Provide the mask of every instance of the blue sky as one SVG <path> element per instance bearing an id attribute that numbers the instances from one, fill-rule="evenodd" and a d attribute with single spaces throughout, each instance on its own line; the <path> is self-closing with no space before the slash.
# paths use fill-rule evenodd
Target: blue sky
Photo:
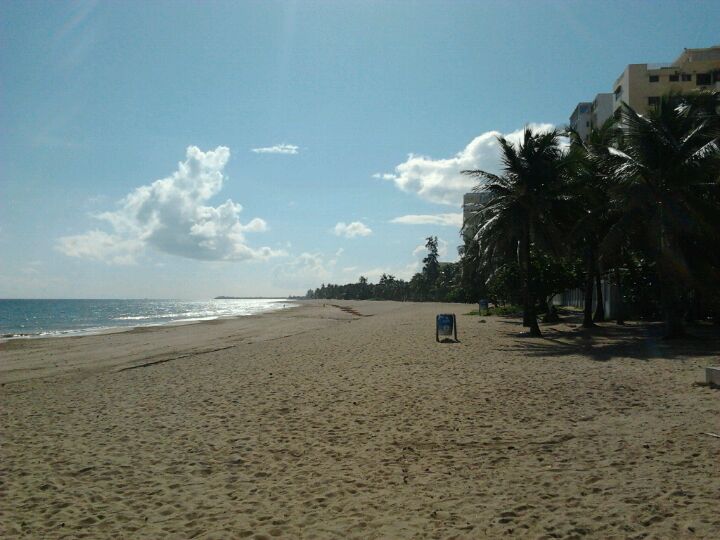
<path id="1" fill-rule="evenodd" d="M 364 274 L 374 282 L 383 271 L 406 278 L 418 269 L 424 236 L 438 235 L 447 261 L 455 258 L 461 197 L 469 186 L 459 169 L 498 167 L 494 135 L 514 133 L 528 123 L 564 125 L 577 102 L 607 91 L 627 63 L 672 62 L 684 48 L 718 45 L 719 1 L 595 2 L 441 2 L 379 1 L 345 2 L 11 2 L 3 0 L 0 15 L 0 297 L 71 298 L 204 298 L 220 295 L 297 295 L 324 282 L 349 282 Z"/>

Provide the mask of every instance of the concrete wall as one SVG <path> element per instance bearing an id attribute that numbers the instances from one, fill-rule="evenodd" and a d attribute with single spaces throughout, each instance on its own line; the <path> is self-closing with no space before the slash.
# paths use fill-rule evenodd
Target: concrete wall
<path id="1" fill-rule="evenodd" d="M 616 317 L 620 299 L 617 286 L 608 282 L 603 279 L 602 284 L 603 305 L 605 312 L 605 317 L 611 319 Z M 573 307 L 583 309 L 584 307 L 584 291 L 581 289 L 571 289 L 555 296 L 552 301 L 553 305 Z M 595 288 L 593 288 L 593 300 L 592 309 L 595 310 L 597 303 L 597 296 L 595 292 Z"/>
<path id="2" fill-rule="evenodd" d="M 613 113 L 613 93 L 601 93 L 596 95 L 596 97 L 592 105 L 592 109 L 591 126 L 593 129 L 597 129 L 601 127 L 607 119 L 611 117 Z"/>
<path id="3" fill-rule="evenodd" d="M 591 128 L 592 103 L 588 102 L 579 102 L 570 117 L 569 126 L 576 131 L 583 140 L 586 140 Z"/>

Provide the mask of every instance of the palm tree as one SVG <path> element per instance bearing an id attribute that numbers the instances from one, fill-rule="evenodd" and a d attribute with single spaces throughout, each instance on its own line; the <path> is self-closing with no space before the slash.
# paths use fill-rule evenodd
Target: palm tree
<path id="1" fill-rule="evenodd" d="M 571 235 L 583 260 L 585 272 L 585 291 L 583 327 L 587 328 L 595 326 L 594 321 L 604 321 L 604 313 L 600 283 L 600 242 L 615 218 L 613 214 L 608 191 L 608 148 L 614 141 L 618 134 L 614 119 L 610 118 L 600 127 L 591 131 L 584 141 L 575 130 L 568 130 L 571 139 L 572 173 L 567 189 L 573 200 L 573 206 L 578 211 L 575 216 L 575 224 L 571 230 Z M 592 312 L 593 286 L 596 290 L 597 307 L 594 317 Z"/>
<path id="2" fill-rule="evenodd" d="M 720 181 L 720 154 L 717 116 L 712 114 L 712 108 L 696 106 L 691 101 L 677 95 L 663 97 L 658 107 L 642 117 L 626 104 L 622 105 L 623 144 L 621 149 L 609 148 L 616 162 L 613 168 L 614 193 L 621 216 L 610 232 L 609 237 L 627 235 L 631 229 L 640 229 L 644 234 L 643 250 L 656 264 L 661 290 L 661 303 L 664 315 L 666 338 L 684 336 L 684 316 L 693 269 L 688 257 L 688 247 L 699 241 L 709 248 L 720 236 L 717 218 Z"/>
<path id="3" fill-rule="evenodd" d="M 524 325 L 530 327 L 530 335 L 542 336 L 537 321 L 531 246 L 535 246 L 555 252 L 560 251 L 562 236 L 557 225 L 567 198 L 562 192 L 562 186 L 566 164 L 559 142 L 559 136 L 555 130 L 547 132 L 534 132 L 528 126 L 524 131 L 522 140 L 517 147 L 502 136 L 498 138 L 502 154 L 503 173 L 498 175 L 482 170 L 461 171 L 482 181 L 474 190 L 489 192 L 490 197 L 473 219 L 479 227 L 476 238 L 479 242 L 481 259 L 488 268 L 498 268 L 509 260 L 517 260 L 523 285 Z"/>

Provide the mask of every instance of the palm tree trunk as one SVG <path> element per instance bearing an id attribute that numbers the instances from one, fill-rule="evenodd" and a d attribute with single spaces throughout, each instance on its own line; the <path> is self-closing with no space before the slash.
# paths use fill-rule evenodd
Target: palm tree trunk
<path id="1" fill-rule="evenodd" d="M 660 252 L 661 261 L 659 265 L 661 290 L 661 300 L 664 314 L 665 332 L 664 339 L 680 338 L 685 336 L 684 314 L 685 308 L 683 300 L 681 278 L 678 274 L 677 268 L 682 258 L 675 235 L 661 221 Z"/>
<path id="2" fill-rule="evenodd" d="M 663 269 L 663 274 L 661 278 L 661 298 L 664 316 L 665 331 L 664 338 L 669 339 L 680 338 L 685 336 L 684 312 L 685 312 L 682 296 L 679 291 L 679 285 L 672 280 L 667 269 Z"/>
<path id="3" fill-rule="evenodd" d="M 521 292 L 523 308 L 523 327 L 530 327 L 530 311 L 529 298 L 528 281 L 526 278 L 527 263 L 526 256 L 527 255 L 525 247 L 526 241 L 525 234 L 523 234 L 518 244 L 518 250 L 517 254 L 518 258 L 518 265 L 522 290 Z"/>
<path id="4" fill-rule="evenodd" d="M 592 248 L 587 248 L 585 255 L 586 258 L 585 263 L 586 271 L 584 292 L 585 294 L 584 302 L 583 319 L 582 327 L 586 328 L 590 328 L 595 326 L 592 319 L 592 305 L 593 295 L 594 273 L 595 266 L 594 263 L 594 256 Z"/>
<path id="5" fill-rule="evenodd" d="M 528 231 L 523 237 L 521 248 L 525 265 L 524 273 L 526 296 L 526 305 L 525 312 L 527 316 L 527 324 L 531 336 L 538 337 L 542 336 L 537 320 L 534 292 L 532 285 L 532 271 L 530 245 L 530 236 Z"/>
<path id="6" fill-rule="evenodd" d="M 601 277 L 599 271 L 596 274 L 596 306 L 595 313 L 593 317 L 593 322 L 604 322 L 605 320 L 604 302 L 603 299 L 602 282 Z"/>
<path id="7" fill-rule="evenodd" d="M 624 325 L 625 308 L 624 303 L 623 294 L 620 275 L 619 267 L 615 266 L 614 270 L 616 287 L 617 287 L 617 299 L 618 297 L 617 305 L 616 324 L 620 325 Z"/>
<path id="8" fill-rule="evenodd" d="M 667 304 L 663 301 L 664 314 L 665 332 L 664 339 L 673 339 L 683 337 L 685 336 L 685 331 L 684 318 L 682 312 L 677 308 L 679 307 L 674 301 Z"/>

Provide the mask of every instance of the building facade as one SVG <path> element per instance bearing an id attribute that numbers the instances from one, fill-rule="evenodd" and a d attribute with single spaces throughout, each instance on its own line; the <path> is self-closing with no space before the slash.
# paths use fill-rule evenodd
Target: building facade
<path id="1" fill-rule="evenodd" d="M 614 97 L 612 93 L 600 93 L 596 95 L 591 107 L 591 116 L 590 123 L 591 129 L 599 129 L 613 114 Z"/>
<path id="2" fill-rule="evenodd" d="M 686 49 L 672 64 L 629 64 L 613 84 L 613 112 L 617 115 L 623 101 L 640 114 L 646 114 L 651 107 L 659 104 L 661 96 L 673 92 L 688 92 L 700 89 L 720 89 L 720 45 L 701 49 Z"/>
<path id="3" fill-rule="evenodd" d="M 591 128 L 591 113 L 592 103 L 588 102 L 579 102 L 570 117 L 569 125 L 571 129 L 578 133 L 582 140 L 586 140 Z"/>
<path id="4" fill-rule="evenodd" d="M 590 132 L 594 129 L 601 127 L 607 119 L 613 115 L 613 93 L 601 93 L 596 95 L 595 99 L 591 102 L 579 102 L 570 117 L 569 126 L 578 133 L 582 140 L 586 140 Z"/>

